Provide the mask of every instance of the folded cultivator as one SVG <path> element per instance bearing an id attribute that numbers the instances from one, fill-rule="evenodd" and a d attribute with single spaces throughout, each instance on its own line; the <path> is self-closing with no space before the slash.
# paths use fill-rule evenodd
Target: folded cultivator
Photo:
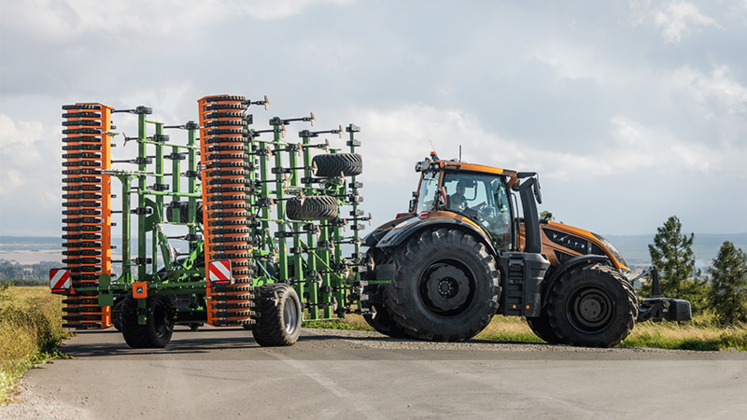
<path id="1" fill-rule="evenodd" d="M 352 313 L 365 313 L 363 288 L 369 285 L 360 275 L 373 267 L 361 252 L 359 232 L 372 217 L 359 210 L 362 166 L 356 125 L 314 132 L 315 115 L 292 119 L 271 118 L 268 129 L 253 130 L 253 115 L 245 113 L 250 105 L 270 106 L 267 98 L 254 102 L 240 96 L 208 96 L 198 100 L 199 123 L 170 126 L 145 119 L 153 111 L 146 107 L 118 111 L 103 104 L 87 103 L 64 106 L 63 218 L 65 267 L 49 272 L 53 293 L 65 294 L 64 327 L 79 329 L 101 329 L 113 326 L 120 330 L 129 345 L 136 348 L 162 347 L 168 344 L 175 324 L 185 324 L 196 330 L 202 325 L 239 326 L 252 330 L 257 343 L 267 346 L 290 345 L 296 341 L 302 320 L 326 319 Z M 138 137 L 124 137 L 124 144 L 137 143 L 138 156 L 125 160 L 111 160 L 112 139 L 117 137 L 110 116 L 121 111 L 138 117 Z M 121 210 L 112 210 L 111 178 L 118 178 L 122 187 Z M 346 136 L 347 154 L 318 138 L 323 134 Z M 286 139 L 287 127 L 293 123 L 311 124 L 292 141 Z M 186 130 L 187 144 L 173 143 L 164 130 Z M 112 260 L 112 238 L 121 235 L 121 260 Z M 121 233 L 113 232 L 112 214 L 121 214 Z M 172 237 L 169 225 L 183 226 L 184 232 Z M 121 264 L 121 275 L 112 277 L 112 264 Z M 184 253 L 177 252 L 173 241 L 182 241 Z M 136 169 L 117 169 L 111 166 L 136 165 Z"/>

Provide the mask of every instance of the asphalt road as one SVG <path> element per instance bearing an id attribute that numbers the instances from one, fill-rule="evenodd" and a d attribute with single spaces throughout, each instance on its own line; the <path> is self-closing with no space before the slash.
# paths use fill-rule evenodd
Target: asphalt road
<path id="1" fill-rule="evenodd" d="M 160 350 L 131 350 L 116 331 L 84 332 L 65 343 L 63 350 L 75 358 L 53 362 L 26 374 L 15 403 L 0 408 L 0 418 L 77 419 L 281 419 L 285 418 L 306 419 L 487 419 L 548 418 L 554 419 L 745 418 L 747 411 L 747 352 L 702 353 L 635 349 L 583 349 L 560 346 L 472 341 L 465 343 L 433 343 L 389 339 L 374 333 L 321 330 L 304 330 L 297 345 L 284 348 L 264 348 L 257 345 L 246 330 L 209 328 L 196 332 L 178 328 L 170 345 Z"/>

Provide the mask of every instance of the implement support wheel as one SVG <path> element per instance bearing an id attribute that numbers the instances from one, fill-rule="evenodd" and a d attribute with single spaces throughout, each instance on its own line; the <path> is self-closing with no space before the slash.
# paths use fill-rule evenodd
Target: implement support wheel
<path id="1" fill-rule="evenodd" d="M 124 300 L 121 307 L 120 322 L 123 336 L 128 345 L 133 348 L 163 348 L 169 343 L 173 333 L 174 323 L 175 306 L 170 298 L 164 295 L 150 295 L 146 301 L 146 322 L 143 326 L 138 323 L 138 301 L 130 294 Z"/>
<path id="2" fill-rule="evenodd" d="M 257 305 L 260 315 L 255 325 L 251 328 L 255 341 L 262 346 L 290 346 L 296 342 L 300 334 L 303 314 L 301 303 L 296 292 L 291 286 L 281 283 L 263 285 L 259 289 L 259 297 Z"/>

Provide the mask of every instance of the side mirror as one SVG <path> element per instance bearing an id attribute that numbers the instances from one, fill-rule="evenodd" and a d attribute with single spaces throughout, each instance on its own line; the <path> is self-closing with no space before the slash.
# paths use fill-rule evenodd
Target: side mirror
<path id="1" fill-rule="evenodd" d="M 534 181 L 533 187 L 533 191 L 538 204 L 542 204 L 542 197 L 540 184 L 538 176 Z"/>
<path id="2" fill-rule="evenodd" d="M 416 204 L 416 200 L 415 199 L 411 199 L 409 202 L 409 206 L 408 211 L 410 213 L 414 213 Z"/>

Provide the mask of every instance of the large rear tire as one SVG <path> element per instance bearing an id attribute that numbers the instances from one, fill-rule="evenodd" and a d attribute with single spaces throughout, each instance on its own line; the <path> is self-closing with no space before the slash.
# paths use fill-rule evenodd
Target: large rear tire
<path id="1" fill-rule="evenodd" d="M 550 325 L 561 343 L 575 346 L 596 347 L 612 347 L 623 341 L 633 329 L 638 312 L 636 295 L 632 285 L 614 268 L 605 264 L 597 263 L 576 268 L 561 277 L 553 284 L 548 296 L 547 311 Z"/>
<path id="2" fill-rule="evenodd" d="M 410 338 L 392 319 L 386 306 L 386 285 L 372 284 L 364 287 L 363 293 L 368 295 L 368 300 L 362 302 L 363 307 L 371 312 L 363 314 L 364 320 L 375 330 L 384 335 L 394 338 Z M 392 257 L 382 252 L 377 252 L 377 248 L 371 247 L 367 253 L 367 257 L 373 260 L 375 265 L 390 263 L 392 262 Z M 368 274 L 368 280 L 377 280 L 374 272 Z"/>
<path id="3" fill-rule="evenodd" d="M 146 300 L 146 324 L 142 325 L 138 324 L 138 301 L 130 294 L 122 302 L 120 323 L 123 336 L 128 345 L 133 348 L 163 348 L 169 343 L 173 333 L 175 308 L 170 298 L 164 295 L 151 295 Z"/>
<path id="4" fill-rule="evenodd" d="M 372 285 L 364 288 L 364 293 L 370 294 L 368 296 L 378 295 L 376 298 L 377 302 L 373 303 L 363 304 L 373 312 L 364 314 L 363 315 L 364 320 L 376 331 L 384 335 L 394 338 L 410 338 L 394 321 L 390 316 L 389 311 L 385 305 L 385 295 L 386 291 L 384 287 L 380 285 Z"/>
<path id="5" fill-rule="evenodd" d="M 255 325 L 251 328 L 255 341 L 262 346 L 290 346 L 296 342 L 300 334 L 303 315 L 301 303 L 295 290 L 289 285 L 282 283 L 266 284 L 259 288 L 259 299 L 257 305 L 260 315 Z"/>
<path id="6" fill-rule="evenodd" d="M 410 239 L 396 250 L 394 255 L 395 271 L 395 281 L 387 287 L 386 304 L 392 319 L 406 334 L 415 338 L 432 341 L 464 341 L 476 335 L 487 326 L 498 308 L 500 293 L 500 274 L 496 268 L 495 259 L 482 244 L 471 235 L 457 229 L 440 228 L 436 230 L 428 230 Z"/>

